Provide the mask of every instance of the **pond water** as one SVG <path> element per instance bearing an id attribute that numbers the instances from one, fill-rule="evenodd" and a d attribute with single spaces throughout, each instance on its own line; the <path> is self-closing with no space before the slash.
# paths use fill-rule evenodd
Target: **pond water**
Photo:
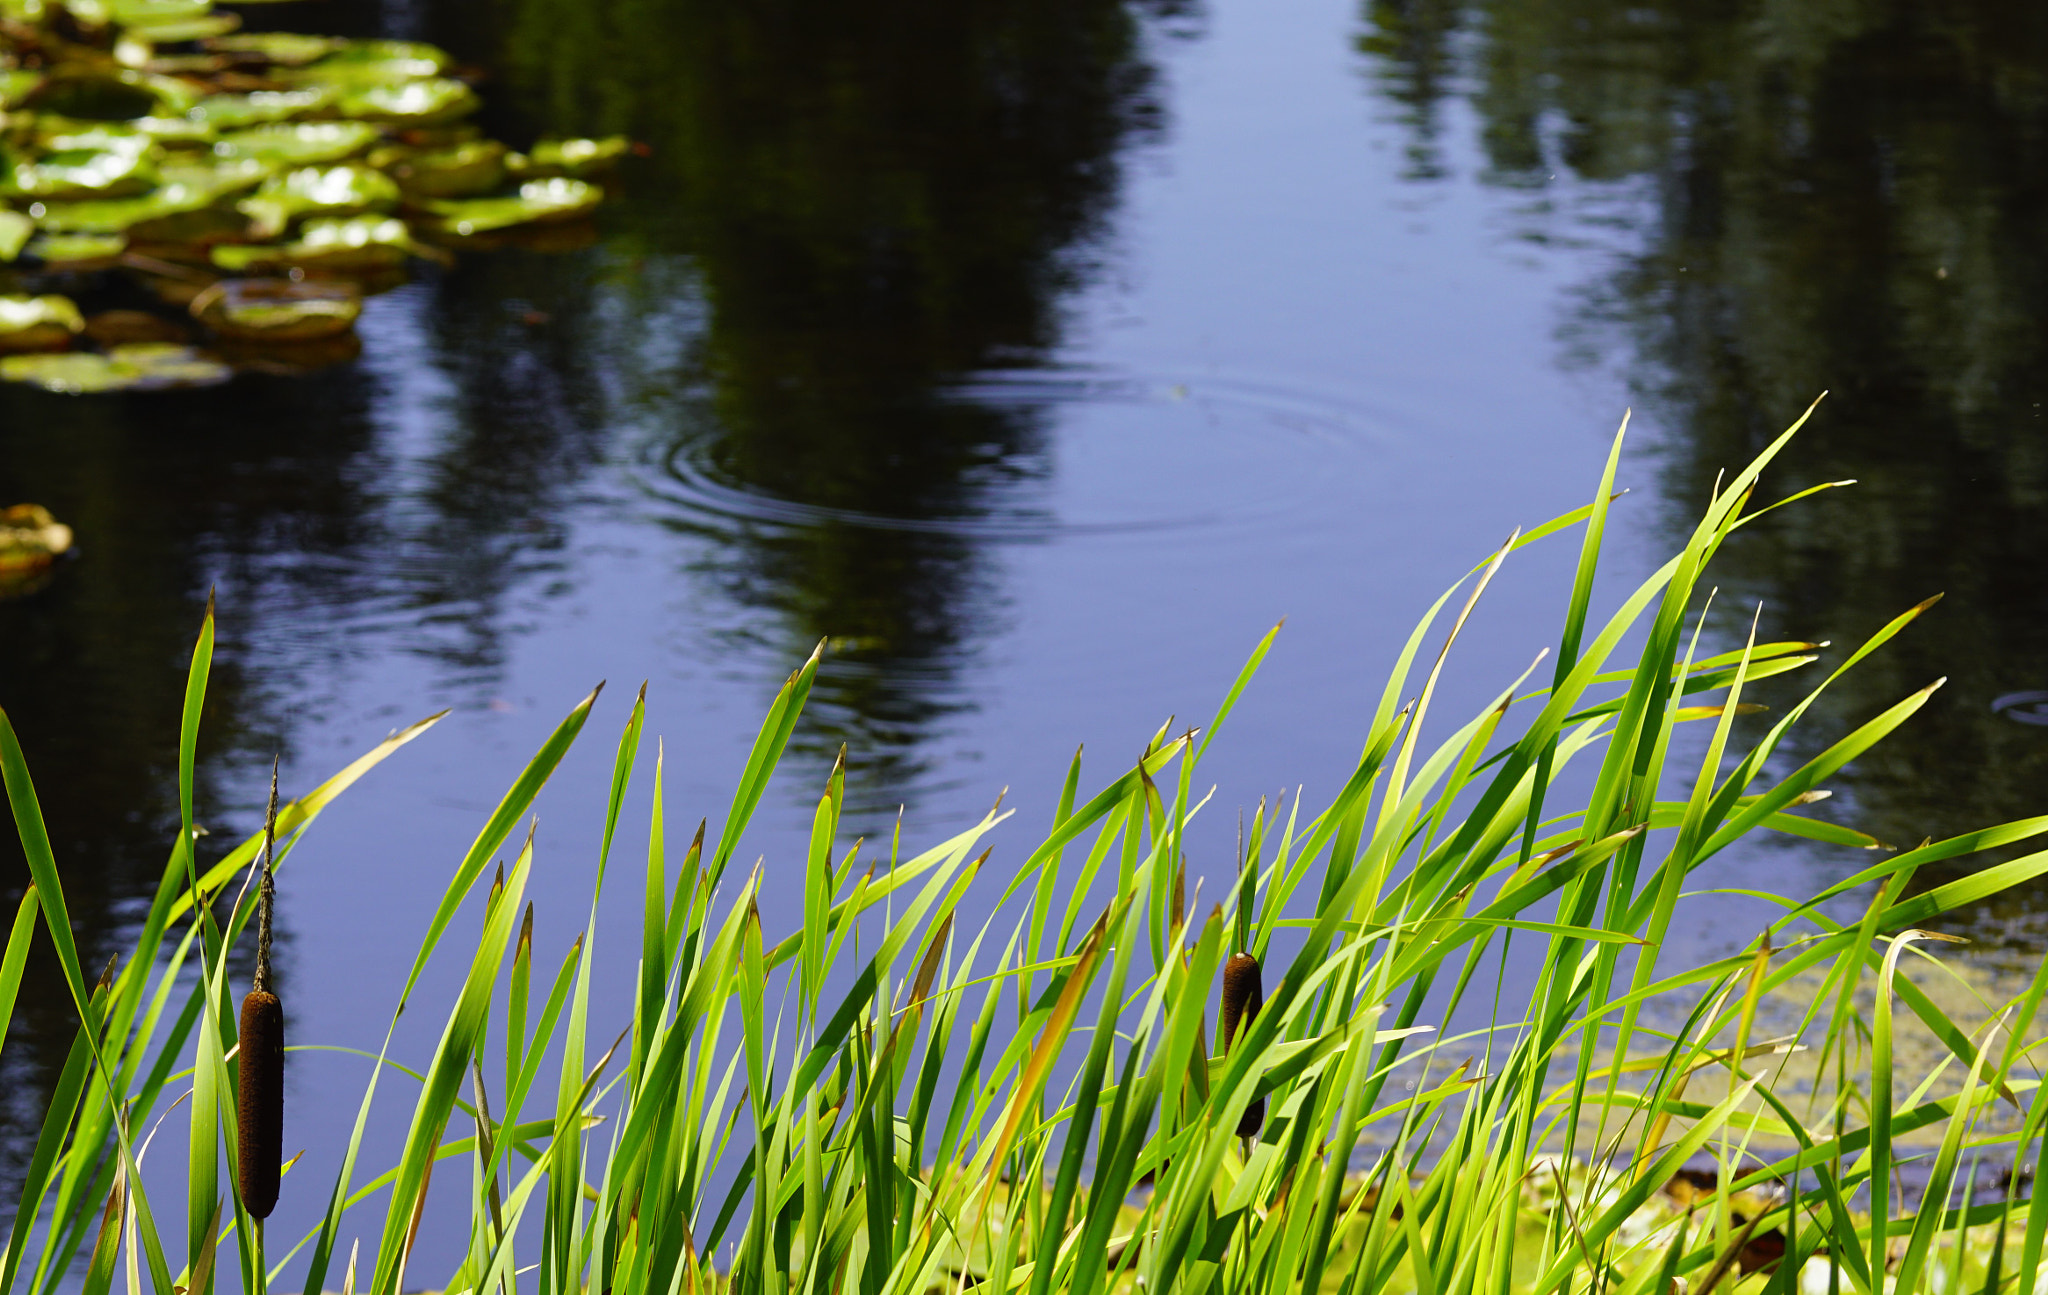
<path id="1" fill-rule="evenodd" d="M 281 975 L 297 1038 L 375 1047 L 432 902 L 484 815 L 556 721 L 600 678 L 611 682 L 584 741 L 540 805 L 537 943 L 560 951 L 583 925 L 609 746 L 643 678 L 674 819 L 718 818 L 773 691 L 822 637 L 831 641 L 811 711 L 749 843 L 773 871 L 793 857 L 840 744 L 862 824 L 923 844 L 976 817 L 1007 787 L 1026 828 L 1044 822 L 1077 742 L 1093 783 L 1119 772 L 1166 717 L 1205 718 L 1260 634 L 1286 616 L 1281 642 L 1211 762 L 1224 815 L 1297 782 L 1326 796 L 1351 766 L 1383 673 L 1419 612 L 1508 533 L 1584 503 L 1623 410 L 1635 409 L 1611 572 L 1620 581 L 1654 568 L 1712 484 L 1830 389 L 1767 491 L 1861 479 L 1750 529 L 1722 561 L 1723 625 L 1850 644 L 1933 592 L 1948 600 L 1828 698 L 1815 741 L 1944 674 L 1951 680 L 1905 735 L 1837 781 L 1836 813 L 1895 843 L 2038 812 L 2048 753 L 2034 692 L 2048 685 L 2048 10 L 2025 2 L 1597 5 L 1578 0 L 999 0 L 892 4 L 307 0 L 250 12 L 255 25 L 434 40 L 479 70 L 495 134 L 626 133 L 642 144 L 586 248 L 475 254 L 366 303 L 359 360 L 303 379 L 249 375 L 216 390 L 77 399 L 0 388 L 0 502 L 40 501 L 77 530 L 80 552 L 41 593 L 0 606 L 0 694 L 35 769 L 83 943 L 103 961 L 157 877 L 175 822 L 175 725 L 185 662 L 209 589 L 218 590 L 222 642 L 201 757 L 199 812 L 219 843 L 253 829 L 272 752 L 300 791 L 411 718 L 453 714 L 340 802 L 280 882 Z M 1495 691 L 1556 635 L 1572 543 L 1511 562 L 1455 660 L 1444 716 Z M 71 1036 L 53 980 L 28 990 L 8 1049 L 13 1145 Z M 364 1075 L 342 1062 L 292 1071 L 310 1164 L 332 1164 Z M 1785 850 L 1737 863 L 1789 891 L 1841 876 L 1863 858 Z M 1971 922 L 1992 947 L 2031 953 L 2043 896 L 2015 896 Z M 288 1184 L 280 1220 L 311 1219 L 318 1191 Z M 424 1056 L 439 1006 L 400 1034 Z"/>

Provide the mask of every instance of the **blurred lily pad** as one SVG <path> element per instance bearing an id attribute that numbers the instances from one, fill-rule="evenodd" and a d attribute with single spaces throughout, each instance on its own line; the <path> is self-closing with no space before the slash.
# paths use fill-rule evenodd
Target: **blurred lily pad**
<path id="1" fill-rule="evenodd" d="M 289 67 L 306 65 L 326 57 L 345 43 L 336 38 L 289 32 L 263 32 L 259 33 L 240 33 L 206 41 L 207 47 L 218 52 L 253 56 L 277 65 Z"/>
<path id="2" fill-rule="evenodd" d="M 131 198 L 46 204 L 39 222 L 47 231 L 86 234 L 128 234 L 161 239 L 164 235 L 147 227 L 173 217 L 208 211 L 227 193 L 233 192 L 184 180 L 161 185 L 153 191 Z M 237 229 L 247 221 L 228 213 Z"/>
<path id="3" fill-rule="evenodd" d="M 35 503 L 13 505 L 0 511 L 0 572 L 14 573 L 24 568 L 39 568 L 71 549 L 74 534 L 69 527 L 57 521 L 47 508 Z"/>
<path id="4" fill-rule="evenodd" d="M 166 44 L 221 36 L 238 30 L 243 22 L 235 13 L 215 12 L 180 18 L 158 18 L 124 25 L 123 40 L 154 44 Z"/>
<path id="5" fill-rule="evenodd" d="M 188 324 L 146 311 L 118 309 L 100 312 L 85 319 L 84 334 L 86 338 L 104 348 L 144 342 L 172 342 L 183 344 L 190 342 L 192 332 Z"/>
<path id="6" fill-rule="evenodd" d="M 5 191 L 22 198 L 56 200 L 125 197 L 145 192 L 157 185 L 158 175 L 152 142 L 133 135 L 113 140 L 105 148 L 67 148 L 50 152 L 33 162 L 17 161 L 4 184 Z"/>
<path id="7" fill-rule="evenodd" d="M 53 295 L 39 296 L 0 296 L 0 351 L 45 351 L 68 346 L 73 336 L 83 330 L 84 322 L 76 306 L 69 298 Z"/>
<path id="8" fill-rule="evenodd" d="M 189 117 L 219 130 L 236 130 L 258 125 L 290 121 L 307 116 L 328 106 L 335 98 L 335 91 L 331 87 L 315 86 L 285 91 L 261 91 L 236 95 L 210 95 L 200 100 L 188 113 Z"/>
<path id="9" fill-rule="evenodd" d="M 298 75 L 304 79 L 333 83 L 374 84 L 438 76 L 452 62 L 445 51 L 425 43 L 394 40 L 353 40 L 340 43 L 324 57 L 302 68 Z"/>
<path id="10" fill-rule="evenodd" d="M 41 260 L 49 270 L 79 272 L 111 268 L 127 248 L 127 238 L 119 234 L 44 234 L 29 244 L 26 253 Z"/>
<path id="11" fill-rule="evenodd" d="M 0 208 L 0 263 L 11 262 L 18 256 L 34 233 L 36 227 L 34 219 L 21 213 Z"/>
<path id="12" fill-rule="evenodd" d="M 374 151 L 367 160 L 393 177 L 409 199 L 440 199 L 469 197 L 488 193 L 502 186 L 506 178 L 507 147 L 496 140 L 475 140 L 449 148 L 424 150 L 394 144 Z"/>
<path id="13" fill-rule="evenodd" d="M 85 66 L 59 69 L 23 97 L 22 105 L 67 117 L 119 123 L 162 111 L 174 116 L 184 114 L 200 96 L 187 82 L 134 69 Z"/>
<path id="14" fill-rule="evenodd" d="M 60 394 L 89 394 L 216 385 L 234 376 L 231 367 L 193 348 L 171 343 L 140 343 L 115 347 L 105 354 L 84 352 L 38 355 L 17 355 L 0 358 L 0 380 L 28 383 Z"/>
<path id="15" fill-rule="evenodd" d="M 342 162 L 365 151 L 379 139 L 378 129 L 366 123 L 349 121 L 278 123 L 229 132 L 213 145 L 215 157 L 225 159 L 252 158 L 282 166 L 298 166 Z"/>
<path id="16" fill-rule="evenodd" d="M 218 347 L 221 357 L 239 370 L 289 377 L 303 376 L 357 358 L 362 350 L 361 340 L 354 330 L 323 338 L 303 341 L 241 341 L 223 338 Z"/>
<path id="17" fill-rule="evenodd" d="M 226 337 L 243 340 L 308 341 L 340 334 L 352 327 L 361 310 L 361 293 L 344 283 L 276 279 L 226 279 L 197 294 L 188 310 L 202 325 Z"/>
<path id="18" fill-rule="evenodd" d="M 610 137 L 601 139 L 544 140 L 536 144 L 526 155 L 525 172 L 537 178 L 555 175 L 583 178 L 609 170 L 630 151 L 630 143 L 625 137 Z"/>
<path id="19" fill-rule="evenodd" d="M 188 116 L 182 117 L 151 116 L 137 119 L 131 123 L 138 133 L 167 146 L 177 148 L 209 147 L 216 137 L 217 129 L 212 123 Z"/>
<path id="20" fill-rule="evenodd" d="M 560 177 L 525 182 L 514 196 L 433 202 L 428 207 L 438 230 L 461 238 L 531 225 L 566 222 L 590 215 L 602 201 L 602 190 L 586 181 Z"/>
<path id="21" fill-rule="evenodd" d="M 213 12 L 213 0 L 112 0 L 100 5 L 109 19 L 126 27 L 187 20 L 208 15 Z"/>
<path id="22" fill-rule="evenodd" d="M 396 182 L 381 172 L 367 166 L 343 165 L 325 168 L 303 167 L 266 180 L 252 196 L 239 202 L 239 209 L 251 218 L 251 234 L 264 239 L 277 237 L 294 221 L 307 216 L 345 216 L 394 210 L 401 198 Z"/>
<path id="23" fill-rule="evenodd" d="M 404 222 L 396 218 L 368 216 L 349 219 L 317 219 L 307 221 L 297 241 L 281 246 L 225 245 L 212 248 L 212 263 L 231 273 L 247 273 L 256 269 L 295 269 L 336 274 L 364 273 L 401 267 L 409 257 L 437 258 L 442 254 L 415 241 Z"/>
<path id="24" fill-rule="evenodd" d="M 0 68 L 0 108 L 10 108 L 20 104 L 41 85 L 45 75 L 36 69 Z"/>
<path id="25" fill-rule="evenodd" d="M 346 118 L 385 124 L 431 125 L 457 120 L 475 111 L 480 102 L 474 90 L 463 82 L 447 78 L 434 77 L 389 83 L 371 84 L 344 90 L 335 109 Z"/>

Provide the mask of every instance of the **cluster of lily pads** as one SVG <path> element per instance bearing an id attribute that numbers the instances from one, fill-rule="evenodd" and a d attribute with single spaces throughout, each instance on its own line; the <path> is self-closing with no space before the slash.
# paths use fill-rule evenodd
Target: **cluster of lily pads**
<path id="1" fill-rule="evenodd" d="M 520 154 L 471 123 L 480 99 L 443 51 L 423 43 L 239 30 L 241 18 L 204 0 L 0 0 L 0 378 L 67 392 L 154 389 L 224 382 L 238 367 L 300 372 L 352 356 L 363 296 L 404 283 L 413 260 L 443 261 L 464 245 L 575 240 L 604 196 L 600 178 L 629 148 L 625 139 L 547 140 Z"/>

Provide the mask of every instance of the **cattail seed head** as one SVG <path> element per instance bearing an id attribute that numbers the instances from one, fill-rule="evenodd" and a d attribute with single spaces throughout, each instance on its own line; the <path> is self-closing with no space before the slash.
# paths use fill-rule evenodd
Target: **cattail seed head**
<path id="1" fill-rule="evenodd" d="M 241 1201 L 251 1216 L 259 1220 L 271 1213 L 278 1199 L 282 1144 L 284 1045 L 284 1020 L 280 1001 L 274 994 L 259 991 L 247 994 L 241 1007 L 238 1067 L 238 1166 Z"/>
<path id="2" fill-rule="evenodd" d="M 1233 1044 L 1241 1029 L 1248 1029 L 1261 1008 L 1263 1000 L 1259 960 L 1249 953 L 1239 952 L 1228 958 L 1223 969 L 1223 1042 L 1226 1050 Z M 1260 1098 L 1247 1107 L 1238 1125 L 1237 1136 L 1256 1137 L 1262 1128 L 1266 1102 Z"/>
<path id="3" fill-rule="evenodd" d="M 1247 1028 L 1262 1006 L 1260 964 L 1255 956 L 1241 952 L 1232 955 L 1226 962 L 1223 971 L 1223 1041 L 1226 1049 L 1233 1043 L 1241 1027 Z"/>

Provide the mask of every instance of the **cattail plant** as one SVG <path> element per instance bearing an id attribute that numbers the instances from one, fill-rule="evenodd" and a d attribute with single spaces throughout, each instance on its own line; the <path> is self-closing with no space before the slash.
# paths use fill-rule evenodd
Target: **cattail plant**
<path id="1" fill-rule="evenodd" d="M 259 892 L 257 961 L 251 989 L 241 1005 L 238 1068 L 238 1164 L 240 1195 L 245 1208 L 259 1223 L 271 1213 L 278 1199 L 282 1142 L 284 1023 L 280 999 L 272 992 L 270 958 L 274 896 L 273 854 L 277 806 L 277 769 L 274 763 L 266 822 L 263 861 Z"/>
<path id="2" fill-rule="evenodd" d="M 1226 1053 L 1242 1029 L 1247 1031 L 1263 1004 L 1259 958 L 1247 952 L 1237 952 L 1226 960 L 1223 970 L 1223 1040 Z M 1258 1099 L 1248 1105 L 1236 1128 L 1240 1138 L 1255 1138 L 1261 1130 L 1265 1111 L 1265 1099 Z"/>

